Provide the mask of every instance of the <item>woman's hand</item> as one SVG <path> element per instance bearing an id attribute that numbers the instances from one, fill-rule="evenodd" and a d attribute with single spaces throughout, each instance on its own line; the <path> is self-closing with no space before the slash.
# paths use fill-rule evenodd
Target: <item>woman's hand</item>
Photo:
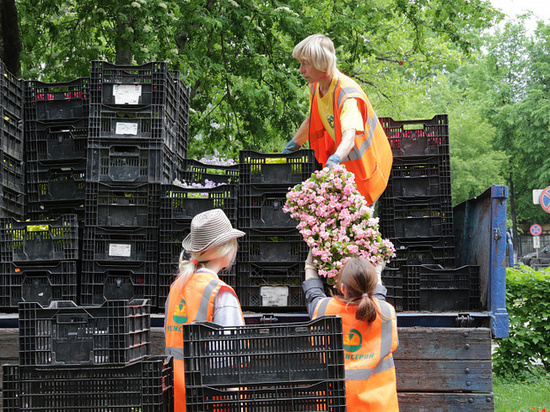
<path id="1" fill-rule="evenodd" d="M 307 257 L 305 261 L 305 278 L 306 280 L 312 278 L 318 278 L 317 268 L 316 267 L 313 260 L 313 256 L 311 250 L 310 248 L 310 250 Z"/>

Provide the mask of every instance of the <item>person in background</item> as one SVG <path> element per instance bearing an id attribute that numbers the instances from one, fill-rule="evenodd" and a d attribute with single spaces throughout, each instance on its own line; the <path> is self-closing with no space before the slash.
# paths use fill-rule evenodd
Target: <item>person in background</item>
<path id="1" fill-rule="evenodd" d="M 182 325 L 196 321 L 200 322 L 209 321 L 224 326 L 241 326 L 245 324 L 239 300 L 234 290 L 228 285 L 219 279 L 217 273 L 222 269 L 231 266 L 235 260 L 238 246 L 237 238 L 244 236 L 244 232 L 233 228 L 230 221 L 221 209 L 214 209 L 197 214 L 191 221 L 190 233 L 182 242 L 183 250 L 180 256 L 178 273 L 176 279 L 171 286 L 165 306 L 165 327 L 166 355 L 173 355 L 174 367 L 174 411 L 181 412 L 186 410 L 185 384 L 184 377 L 183 336 Z M 187 260 L 184 256 L 186 252 L 191 257 Z"/>
<path id="2" fill-rule="evenodd" d="M 313 319 L 326 315 L 338 315 L 342 317 L 344 341 L 344 354 L 347 410 L 351 412 L 391 412 L 399 410 L 396 386 L 396 375 L 392 353 L 398 348 L 398 342 L 396 315 L 393 307 L 385 301 L 386 288 L 379 282 L 375 267 L 363 258 L 352 258 L 345 264 L 337 281 L 338 294 L 333 294 L 333 297 L 326 297 L 323 284 L 319 277 L 310 252 L 306 262 L 303 286 L 309 316 Z"/>
<path id="3" fill-rule="evenodd" d="M 292 56 L 300 62 L 300 72 L 309 83 L 310 95 L 310 113 L 281 153 L 288 154 L 298 150 L 308 139 L 318 161 L 326 168 L 343 162 L 348 170 L 354 173 L 358 190 L 365 198 L 369 206 L 374 204 L 387 185 L 393 159 L 390 145 L 383 129 L 364 91 L 354 80 L 338 71 L 336 65 L 337 60 L 333 43 L 329 38 L 321 34 L 315 34 L 308 37 L 295 46 Z"/>

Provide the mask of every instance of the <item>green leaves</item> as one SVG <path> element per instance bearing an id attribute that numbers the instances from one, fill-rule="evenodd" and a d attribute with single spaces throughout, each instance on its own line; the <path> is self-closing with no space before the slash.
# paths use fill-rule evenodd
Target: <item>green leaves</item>
<path id="1" fill-rule="evenodd" d="M 534 373 L 538 367 L 550 373 L 550 323 L 548 317 L 550 313 L 550 303 L 547 298 L 550 291 L 550 271 L 536 271 L 524 265 L 507 269 L 507 309 L 510 319 L 510 334 L 509 338 L 499 341 L 493 357 L 493 370 L 499 376 L 525 379 Z"/>

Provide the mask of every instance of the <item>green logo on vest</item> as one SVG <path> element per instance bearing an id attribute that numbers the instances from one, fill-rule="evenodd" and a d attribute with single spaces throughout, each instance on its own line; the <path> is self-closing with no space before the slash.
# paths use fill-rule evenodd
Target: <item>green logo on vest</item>
<path id="1" fill-rule="evenodd" d="M 184 299 L 181 299 L 180 303 L 176 309 L 173 315 L 173 320 L 175 323 L 182 324 L 186 323 L 188 319 L 187 312 L 187 308 L 186 303 Z"/>
<path id="2" fill-rule="evenodd" d="M 362 340 L 362 336 L 360 332 L 355 329 L 351 329 L 348 334 L 344 334 L 343 341 L 344 339 L 344 346 L 343 344 L 344 350 L 345 350 L 349 352 L 354 352 L 360 349 L 361 348 Z"/>

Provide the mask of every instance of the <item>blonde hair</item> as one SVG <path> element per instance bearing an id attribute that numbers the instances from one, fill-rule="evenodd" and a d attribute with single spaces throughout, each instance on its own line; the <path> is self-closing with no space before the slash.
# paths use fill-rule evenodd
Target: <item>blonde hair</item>
<path id="1" fill-rule="evenodd" d="M 201 252 L 190 253 L 190 257 L 189 260 L 185 259 L 185 251 L 182 251 L 179 258 L 179 270 L 176 277 L 182 277 L 186 280 L 201 266 L 212 260 L 228 255 L 230 263 L 228 267 L 232 266 L 236 258 L 238 246 L 238 242 L 236 238 L 229 241 Z M 196 260 L 197 264 L 192 260 Z"/>
<path id="2" fill-rule="evenodd" d="M 335 298 L 343 302 L 357 305 L 356 315 L 356 319 L 365 321 L 371 324 L 376 318 L 378 313 L 378 309 L 372 298 L 374 292 L 376 288 L 378 280 L 376 269 L 370 262 L 362 258 L 351 258 L 344 266 L 342 270 L 340 282 L 346 289 L 346 296 L 337 295 Z"/>
<path id="3" fill-rule="evenodd" d="M 317 69 L 330 75 L 333 75 L 336 71 L 337 56 L 336 58 L 334 45 L 331 39 L 324 35 L 320 34 L 313 34 L 303 40 L 295 46 L 292 55 L 296 60 L 305 60 L 311 63 Z"/>

